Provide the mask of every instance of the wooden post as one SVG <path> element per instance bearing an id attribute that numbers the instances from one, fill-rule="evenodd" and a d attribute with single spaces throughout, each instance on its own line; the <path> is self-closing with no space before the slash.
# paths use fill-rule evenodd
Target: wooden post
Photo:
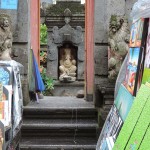
<path id="1" fill-rule="evenodd" d="M 85 44 L 86 60 L 85 70 L 86 84 L 86 97 L 87 101 L 93 101 L 94 84 L 94 0 L 86 0 L 85 5 L 86 5 L 85 22 Z"/>

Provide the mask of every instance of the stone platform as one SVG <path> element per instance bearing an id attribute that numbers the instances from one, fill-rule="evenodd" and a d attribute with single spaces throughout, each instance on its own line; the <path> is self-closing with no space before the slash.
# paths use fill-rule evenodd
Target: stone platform
<path id="1" fill-rule="evenodd" d="M 59 81 L 55 81 L 54 86 L 54 90 L 52 92 L 53 96 L 76 96 L 77 92 L 80 90 L 84 90 L 84 81 L 77 81 L 70 83 L 64 83 Z"/>

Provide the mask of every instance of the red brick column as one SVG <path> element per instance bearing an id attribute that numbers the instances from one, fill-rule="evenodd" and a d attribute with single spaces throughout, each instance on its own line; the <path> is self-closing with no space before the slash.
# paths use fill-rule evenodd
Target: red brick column
<path id="1" fill-rule="evenodd" d="M 39 57 L 40 51 L 40 1 L 38 0 L 30 0 L 30 28 L 31 32 L 30 30 L 31 42 L 31 46 L 33 50 L 38 63 L 39 65 L 40 61 Z"/>
<path id="2" fill-rule="evenodd" d="M 85 71 L 86 69 L 85 73 L 86 83 L 86 97 L 87 101 L 91 101 L 93 100 L 94 84 L 94 0 L 86 0 L 85 5 L 86 5 L 85 22 L 85 46 L 86 60 Z"/>

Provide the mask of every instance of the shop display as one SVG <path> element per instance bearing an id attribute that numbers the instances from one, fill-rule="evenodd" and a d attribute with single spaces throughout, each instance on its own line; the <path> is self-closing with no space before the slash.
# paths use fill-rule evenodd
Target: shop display
<path id="1" fill-rule="evenodd" d="M 115 140 L 114 135 L 115 134 L 111 135 L 111 130 L 115 126 L 108 121 L 110 117 L 113 113 L 112 109 L 111 109 L 103 127 L 102 131 L 97 144 L 96 150 L 130 150 L 128 149 L 137 150 L 148 150 L 150 146 L 149 142 L 150 140 L 150 118 L 149 120 L 150 112 L 150 54 L 150 19 L 145 17 L 144 14 L 148 15 L 149 13 L 145 10 L 149 10 L 150 3 L 146 0 L 141 1 L 139 0 L 135 5 L 132 12 L 132 17 L 134 18 L 131 30 L 129 45 L 129 51 L 123 64 L 123 69 L 119 73 L 119 77 L 120 77 L 117 81 L 121 82 L 115 87 L 115 96 L 114 107 L 118 113 L 118 115 L 122 121 L 121 126 L 117 126 L 118 130 L 117 135 Z M 134 14 L 137 10 L 138 14 Z M 138 15 L 143 17 L 144 18 L 138 17 Z M 138 11 L 137 8 L 141 10 L 141 11 Z M 142 7 L 142 3 L 144 4 Z M 143 13 L 142 10 L 143 8 Z"/>
<path id="2" fill-rule="evenodd" d="M 150 88 L 148 86 L 144 85 L 142 85 L 135 99 L 127 118 L 124 123 L 122 128 L 116 141 L 114 146 L 113 150 L 116 150 L 121 149 L 119 150 L 125 149 L 126 145 L 127 145 L 130 138 L 139 119 L 145 106 L 146 106 L 148 99 L 150 96 Z M 140 132 L 139 130 L 138 134 Z"/>
<path id="3" fill-rule="evenodd" d="M 15 138 L 21 126 L 22 114 L 23 103 L 22 90 L 21 82 L 20 77 L 20 67 L 22 67 L 22 65 L 12 60 L 10 61 L 0 61 L 0 71 L 2 72 L 0 75 L 0 116 L 0 120 L 1 122 L 4 126 L 4 131 L 7 136 L 7 141 L 5 138 L 4 141 L 4 150 L 10 146 L 10 142 L 12 141 L 12 138 Z"/>
<path id="4" fill-rule="evenodd" d="M 145 105 L 145 107 L 144 107 L 140 116 L 136 125 L 135 126 L 132 134 L 129 141 L 128 142 L 127 147 L 126 145 L 126 149 L 130 149 L 131 146 L 134 146 L 136 150 L 137 149 L 138 149 L 143 139 L 143 138 L 145 135 L 149 126 L 150 126 L 150 119 L 147 118 L 150 118 L 150 95 L 148 99 L 148 100 Z"/>
<path id="5" fill-rule="evenodd" d="M 99 146 L 99 150 L 110 149 L 111 148 L 108 148 L 113 146 L 115 141 L 122 126 L 123 122 L 115 105 L 113 105 L 106 120 L 102 131 L 100 136 L 99 141 L 100 142 L 98 148 Z"/>

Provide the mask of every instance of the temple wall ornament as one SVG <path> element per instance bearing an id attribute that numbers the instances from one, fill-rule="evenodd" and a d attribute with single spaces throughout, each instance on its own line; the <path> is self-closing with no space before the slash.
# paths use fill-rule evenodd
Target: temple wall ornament
<path id="1" fill-rule="evenodd" d="M 57 80 L 57 79 L 62 82 L 73 82 L 79 79 L 79 80 L 83 80 L 84 78 L 84 37 L 83 32 L 84 32 L 81 26 L 77 26 L 73 28 L 70 24 L 72 16 L 72 15 L 71 11 L 67 8 L 64 12 L 64 19 L 65 25 L 60 28 L 57 26 L 53 26 L 52 29 L 48 29 L 48 50 L 47 54 L 48 59 L 47 66 L 47 74 Z"/>
<path id="2" fill-rule="evenodd" d="M 0 14 L 0 60 L 11 60 L 12 45 L 13 37 L 12 39 L 11 25 L 11 21 L 9 16 L 5 14 Z"/>
<path id="3" fill-rule="evenodd" d="M 75 44 L 81 44 L 79 43 L 83 42 L 83 38 L 84 40 L 82 30 L 83 30 L 81 26 L 77 26 L 76 29 L 72 28 L 69 23 L 70 23 L 71 19 L 71 15 L 72 15 L 70 10 L 67 8 L 64 12 L 65 19 L 64 17 L 65 25 L 61 28 L 60 29 L 56 26 L 54 26 L 52 30 L 53 33 L 52 34 L 53 41 L 55 44 L 59 44 L 65 41 L 70 41 Z"/>
<path id="4" fill-rule="evenodd" d="M 128 42 L 129 44 L 129 36 L 130 34 L 129 29 L 128 22 L 125 16 L 120 16 L 112 15 L 110 20 L 109 29 L 109 36 L 108 41 L 109 45 L 108 54 L 108 77 L 110 81 L 115 81 L 119 72 L 120 68 L 127 53 L 129 49 Z"/>

